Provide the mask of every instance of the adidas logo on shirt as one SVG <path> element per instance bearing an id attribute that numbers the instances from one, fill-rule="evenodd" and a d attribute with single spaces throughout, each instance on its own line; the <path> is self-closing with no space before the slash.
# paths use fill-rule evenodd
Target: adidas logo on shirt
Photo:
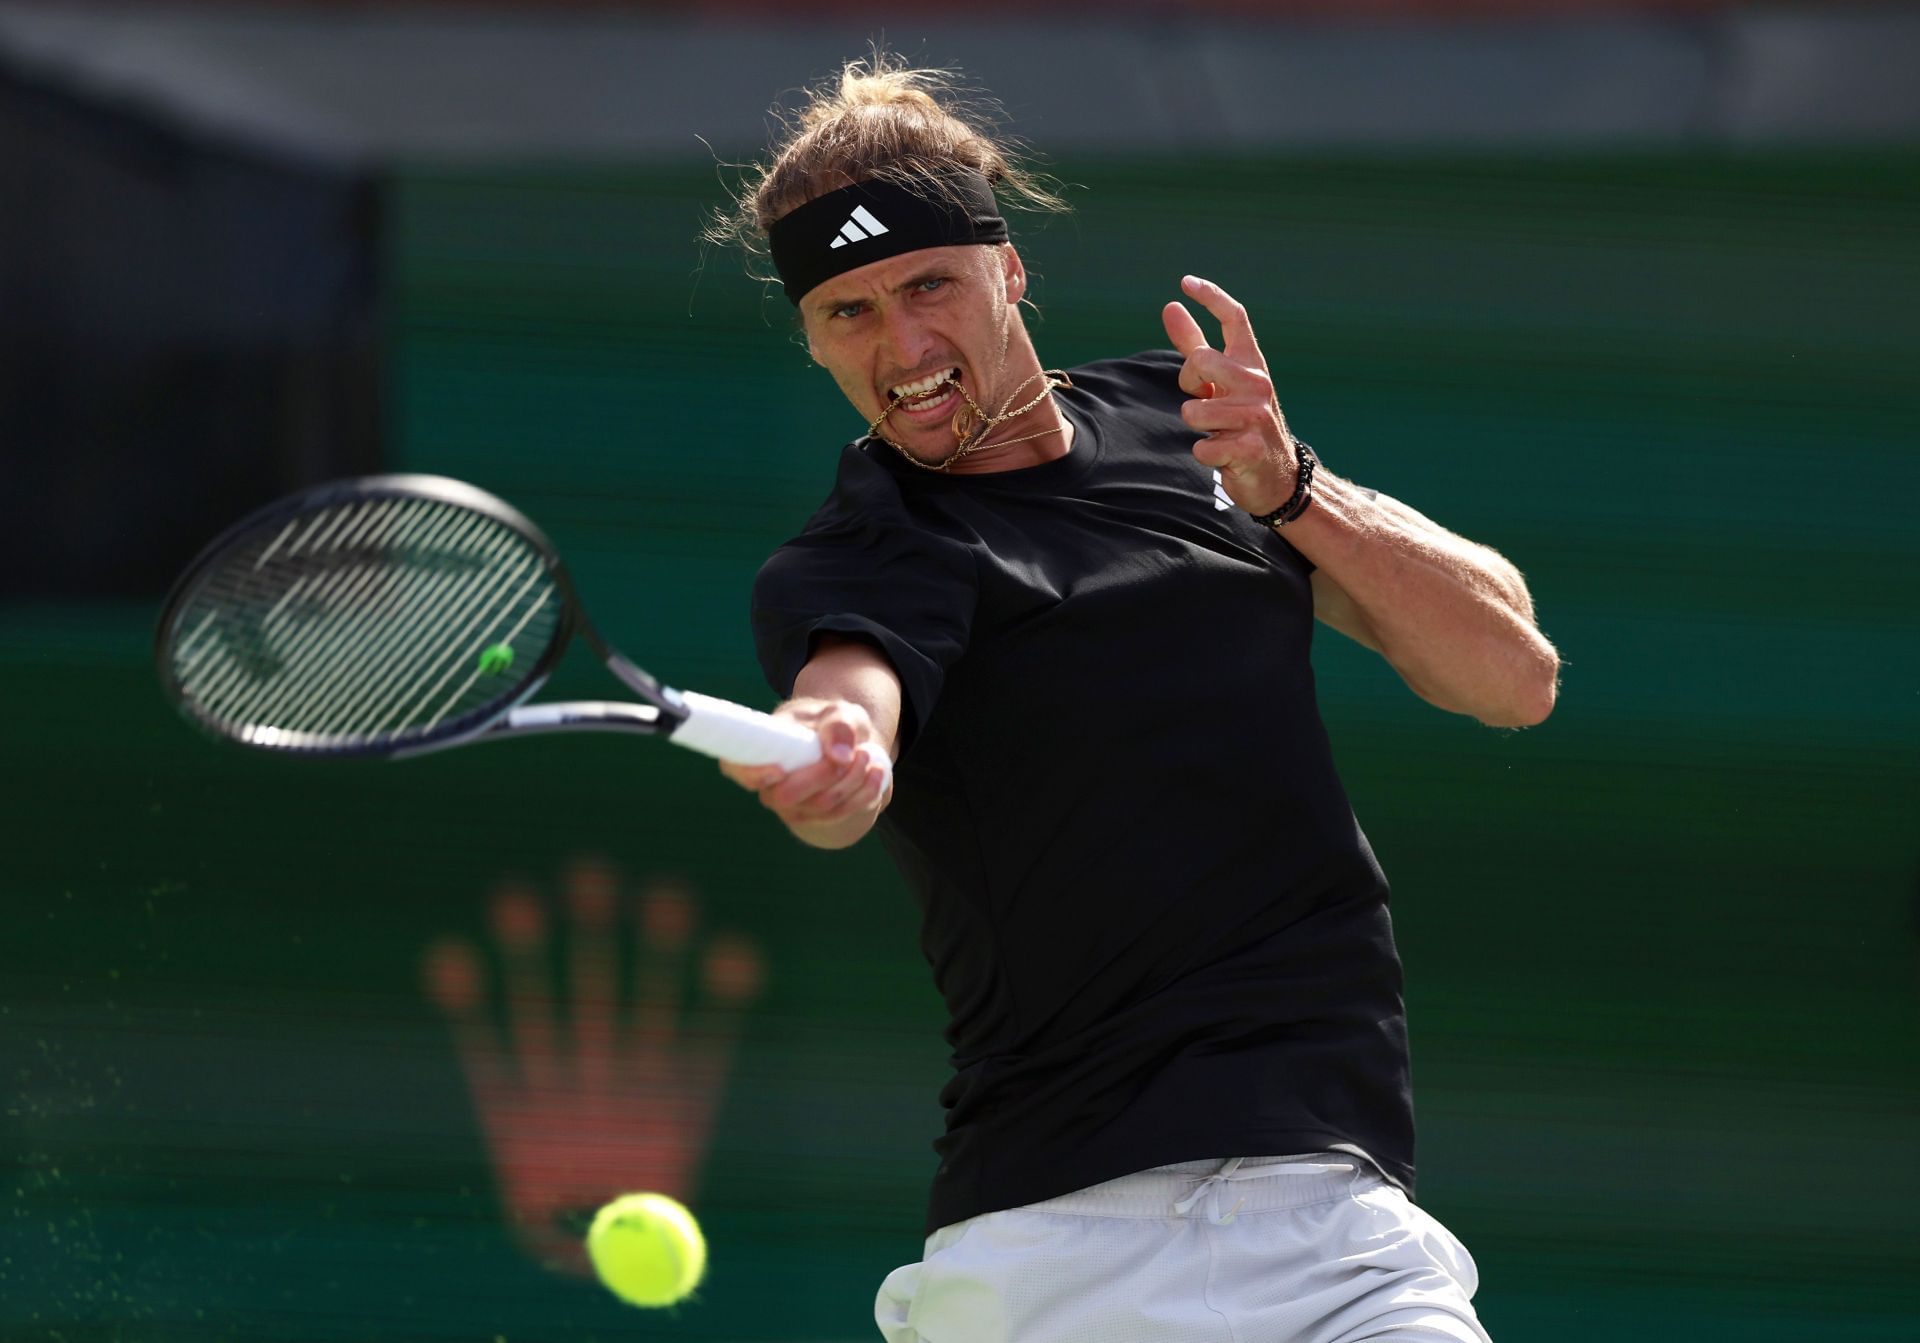
<path id="1" fill-rule="evenodd" d="M 1232 500 L 1225 491 L 1220 471 L 1214 469 L 1212 473 L 1214 506 L 1217 511 L 1229 510 L 1235 506 Z"/>
<path id="2" fill-rule="evenodd" d="M 842 226 L 829 248 L 837 249 L 853 242 L 858 242 L 889 231 L 865 206 L 856 206 L 850 217 Z"/>

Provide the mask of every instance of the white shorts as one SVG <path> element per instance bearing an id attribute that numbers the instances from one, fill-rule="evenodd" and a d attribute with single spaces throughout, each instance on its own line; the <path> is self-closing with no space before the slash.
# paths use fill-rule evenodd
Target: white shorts
<path id="1" fill-rule="evenodd" d="M 876 1297 L 876 1322 L 888 1343 L 1387 1343 L 1490 1343 L 1471 1305 L 1479 1274 L 1464 1245 L 1368 1164 L 1343 1152 L 1188 1162 L 1148 1170 L 1037 1204 L 982 1215 L 941 1229 L 927 1239 L 924 1260 L 891 1272 Z"/>

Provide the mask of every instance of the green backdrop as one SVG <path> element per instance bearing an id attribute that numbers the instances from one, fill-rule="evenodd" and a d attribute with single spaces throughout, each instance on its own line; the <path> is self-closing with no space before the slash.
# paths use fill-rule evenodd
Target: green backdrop
<path id="1" fill-rule="evenodd" d="M 1334 470 L 1393 494 L 1516 559 L 1567 662 L 1560 708 L 1541 729 L 1496 733 L 1421 705 L 1378 660 L 1328 634 L 1315 653 L 1325 712 L 1356 807 L 1389 873 L 1409 984 L 1426 1202 L 1478 1256 L 1483 1314 L 1497 1340 L 1896 1340 L 1920 1331 L 1920 1047 L 1920 837 L 1920 472 L 1913 372 L 1920 355 L 1920 158 L 1889 154 L 1065 163 L 1077 213 L 1016 231 L 1039 278 L 1041 356 L 1058 366 L 1162 343 L 1157 313 L 1184 271 L 1212 276 L 1248 303 L 1292 420 Z M 0 1337 L 63 1339 L 863 1339 L 880 1276 L 913 1256 L 945 1059 L 908 901 L 878 851 L 806 852 L 692 755 L 615 740 L 529 741 L 401 765 L 288 763 L 213 746 L 168 716 L 145 668 L 150 609 L 91 607 L 0 612 L 8 796 L 0 1007 L 6 1217 L 0 1220 Z M 406 174 L 391 197 L 393 464 L 467 477 L 518 502 L 555 536 L 604 629 L 670 681 L 765 703 L 746 632 L 746 591 L 759 559 L 806 518 L 857 423 L 793 335 L 789 306 L 692 241 L 719 192 L 707 166 L 612 173 Z M 639 1315 L 522 1252 L 505 1230 L 495 1160 L 422 959 L 447 937 L 474 949 L 500 1027 L 526 1024 L 491 993 L 504 965 L 487 910 L 506 881 L 553 909 L 552 999 L 568 1001 L 566 875 L 583 856 L 612 865 L 630 897 L 670 877 L 698 913 L 690 956 L 723 931 L 766 962 L 690 1193 L 714 1246 L 704 1298 L 674 1315 Z M 593 668 L 576 663 L 557 690 L 604 694 Z"/>

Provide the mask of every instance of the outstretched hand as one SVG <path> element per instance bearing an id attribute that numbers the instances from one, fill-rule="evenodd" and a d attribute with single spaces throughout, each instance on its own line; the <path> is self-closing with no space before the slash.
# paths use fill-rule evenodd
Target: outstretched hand
<path id="1" fill-rule="evenodd" d="M 1163 310 L 1163 323 L 1174 349 L 1184 357 L 1178 385 L 1193 398 L 1181 404 L 1182 419 L 1192 428 L 1208 434 L 1193 445 L 1194 457 L 1203 465 L 1219 470 L 1228 497 L 1251 514 L 1265 514 L 1285 503 L 1293 491 L 1297 466 L 1293 442 L 1245 307 L 1215 283 L 1192 275 L 1182 280 L 1181 289 L 1221 323 L 1222 349 L 1211 348 L 1200 326 L 1182 302 L 1169 302 Z"/>

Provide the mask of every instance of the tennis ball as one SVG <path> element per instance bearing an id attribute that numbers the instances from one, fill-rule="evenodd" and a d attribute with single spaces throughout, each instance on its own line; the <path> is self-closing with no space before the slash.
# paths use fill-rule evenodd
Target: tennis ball
<path id="1" fill-rule="evenodd" d="M 586 1236 L 587 1250 L 602 1284 L 626 1302 L 640 1307 L 664 1307 L 683 1301 L 701 1281 L 706 1265 L 706 1246 L 701 1230 L 689 1210 L 673 1198 L 658 1193 L 634 1193 L 621 1196 L 599 1209 Z"/>
<path id="2" fill-rule="evenodd" d="M 502 674 L 511 668 L 514 659 L 514 652 L 510 645 L 503 643 L 497 643 L 483 650 L 479 658 L 478 670 L 480 675 L 491 676 Z"/>

